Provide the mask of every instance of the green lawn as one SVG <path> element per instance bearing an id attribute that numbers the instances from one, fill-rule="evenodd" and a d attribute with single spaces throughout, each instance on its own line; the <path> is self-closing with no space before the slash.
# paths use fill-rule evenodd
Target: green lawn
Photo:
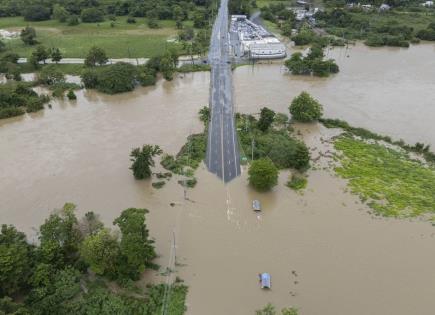
<path id="1" fill-rule="evenodd" d="M 335 146 L 340 153 L 339 158 L 341 165 L 335 169 L 338 174 L 349 181 L 349 185 L 354 193 L 360 195 L 361 199 L 367 201 L 370 207 L 374 209 L 379 215 L 398 217 L 413 217 L 425 214 L 435 214 L 435 169 L 425 166 L 421 163 L 411 159 L 406 153 L 388 148 L 380 144 L 367 142 L 355 139 L 351 136 L 343 136 L 336 139 Z"/>
<path id="2" fill-rule="evenodd" d="M 0 18 L 0 29 L 15 30 L 20 30 L 27 25 L 34 27 L 37 33 L 37 40 L 42 44 L 48 47 L 59 47 L 65 57 L 75 58 L 83 58 L 91 46 L 96 45 L 105 49 L 109 57 L 113 58 L 142 57 L 151 57 L 162 53 L 168 45 L 173 45 L 166 40 L 176 38 L 178 31 L 175 27 L 175 21 L 159 21 L 160 28 L 156 29 L 151 29 L 147 26 L 145 18 L 136 18 L 137 23 L 133 24 L 126 23 L 126 17 L 120 17 L 114 22 L 115 26 L 111 28 L 111 21 L 106 21 L 99 23 L 83 23 L 76 26 L 70 26 L 53 20 L 38 22 L 27 22 L 21 17 L 15 17 L 11 18 Z M 25 57 L 29 56 L 34 47 L 25 46 L 20 39 L 6 41 L 9 48 L 16 52 L 21 56 Z M 186 25 L 191 25 L 191 22 L 186 22 Z"/>

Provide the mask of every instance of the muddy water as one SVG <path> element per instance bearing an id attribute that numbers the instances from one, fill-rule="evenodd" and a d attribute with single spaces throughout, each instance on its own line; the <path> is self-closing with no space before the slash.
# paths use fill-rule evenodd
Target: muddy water
<path id="1" fill-rule="evenodd" d="M 107 96 L 92 92 L 80 91 L 76 102 L 65 101 L 53 102 L 53 109 L 26 116 L 0 121 L 0 222 L 13 224 L 31 235 L 51 210 L 69 201 L 79 204 L 79 214 L 94 209 L 108 226 L 122 209 L 129 207 L 145 207 L 150 209 L 149 224 L 161 257 L 157 261 L 163 266 L 167 263 L 172 235 L 176 236 L 178 273 L 189 284 L 188 315 L 254 314 L 254 310 L 271 301 L 279 307 L 295 305 L 307 315 L 433 314 L 435 286 L 433 267 L 435 263 L 435 229 L 427 223 L 380 219 L 376 219 L 367 213 L 369 209 L 345 191 L 345 182 L 320 169 L 309 172 L 309 186 L 302 196 L 283 186 L 288 174 L 282 172 L 279 185 L 269 194 L 258 194 L 246 186 L 246 173 L 226 187 L 202 167 L 197 172 L 198 186 L 188 192 L 189 201 L 184 200 L 182 188 L 173 179 L 161 190 L 152 189 L 150 181 L 136 182 L 128 169 L 130 163 L 128 155 L 132 147 L 148 143 L 160 144 L 165 151 L 175 153 L 183 143 L 186 136 L 202 129 L 197 117 L 198 109 L 208 101 L 209 73 L 194 73 L 169 83 L 160 81 L 156 87 L 137 89 L 131 93 L 114 96 Z M 387 51 L 381 50 L 369 51 L 364 47 L 354 47 L 347 58 L 343 51 L 334 50 L 343 72 L 330 79 L 292 78 L 280 73 L 279 64 L 238 68 L 235 73 L 236 102 L 240 111 L 255 112 L 263 105 L 284 111 L 290 99 L 305 88 L 322 100 L 328 116 L 345 118 L 352 123 L 413 141 L 435 142 L 432 121 L 435 117 L 431 102 L 435 97 L 430 57 L 434 53 L 433 46 L 422 45 L 408 50 Z M 310 147 L 326 151 L 328 146 L 320 143 L 320 138 L 328 138 L 332 133 L 316 125 L 306 125 L 300 129 Z M 271 272 L 273 289 L 268 292 L 259 290 L 257 279 L 258 272 Z M 265 210 L 258 218 L 250 209 L 252 199 L 260 199 Z M 426 66 L 417 65 L 425 57 Z M 382 101 L 376 97 L 386 91 Z M 393 60 L 404 67 L 398 70 Z M 418 115 L 418 121 L 411 120 L 412 115 Z M 412 106 L 405 99 L 414 99 Z M 155 275 L 150 272 L 145 278 L 151 278 Z"/>
<path id="2" fill-rule="evenodd" d="M 299 77 L 284 74 L 284 66 L 277 64 L 238 68 L 234 75 L 237 107 L 241 111 L 250 111 L 257 110 L 259 104 L 282 111 L 286 111 L 292 99 L 302 91 L 307 90 L 324 105 L 326 117 L 345 119 L 349 123 L 413 143 L 418 141 L 427 143 L 435 147 L 435 45 L 423 44 L 406 49 L 396 48 L 371 48 L 359 44 L 348 48 L 336 48 L 329 51 L 327 56 L 336 60 L 340 67 L 340 73 L 329 78 Z"/>

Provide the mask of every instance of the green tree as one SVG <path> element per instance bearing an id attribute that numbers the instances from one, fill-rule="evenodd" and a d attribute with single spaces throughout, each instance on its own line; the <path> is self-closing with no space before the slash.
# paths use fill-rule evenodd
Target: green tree
<path id="1" fill-rule="evenodd" d="M 306 92 L 302 92 L 300 95 L 294 98 L 289 108 L 290 113 L 295 120 L 303 122 L 309 122 L 320 119 L 323 113 L 323 109 L 321 104 L 317 100 L 313 98 Z"/>
<path id="2" fill-rule="evenodd" d="M 193 14 L 193 26 L 196 28 L 201 28 L 205 27 L 207 23 L 207 19 L 205 10 L 203 8 L 199 8 L 195 10 Z"/>
<path id="3" fill-rule="evenodd" d="M 87 23 L 93 23 L 100 22 L 104 21 L 104 16 L 103 12 L 99 9 L 94 7 L 90 7 L 90 8 L 83 9 L 81 13 L 81 18 L 82 22 Z"/>
<path id="4" fill-rule="evenodd" d="M 27 26 L 21 31 L 20 36 L 21 40 L 27 45 L 34 45 L 37 43 L 36 38 L 36 32 L 34 28 Z"/>
<path id="5" fill-rule="evenodd" d="M 85 261 L 96 274 L 103 275 L 105 274 L 113 277 L 116 272 L 116 265 L 119 254 L 119 245 L 117 236 L 113 234 L 107 229 L 103 228 L 94 234 L 88 236 L 83 242 L 80 248 L 81 255 Z"/>
<path id="6" fill-rule="evenodd" d="M 146 266 L 151 264 L 151 262 L 156 256 L 154 248 L 154 241 L 150 237 L 145 223 L 146 219 L 145 215 L 149 211 L 145 209 L 130 208 L 123 211 L 119 217 L 114 220 L 114 224 L 120 228 L 122 236 L 120 244 L 121 258 L 118 263 L 118 271 L 122 277 L 127 277 L 135 281 L 139 277 L 140 273 L 144 271 Z"/>
<path id="7" fill-rule="evenodd" d="M 53 48 L 50 50 L 50 54 L 52 61 L 53 61 L 57 64 L 63 57 L 61 51 L 60 52 L 59 48 Z"/>
<path id="8" fill-rule="evenodd" d="M 56 265 L 59 258 L 62 258 L 65 264 L 74 264 L 78 258 L 78 248 L 81 241 L 81 235 L 78 226 L 78 221 L 75 215 L 76 206 L 71 203 L 66 203 L 63 208 L 56 213 L 51 214 L 48 219 L 47 218 L 42 226 L 41 224 L 39 238 L 41 245 L 39 252 L 41 258 L 44 262 Z"/>
<path id="9" fill-rule="evenodd" d="M 26 5 L 23 11 L 23 15 L 25 20 L 28 21 L 38 21 L 49 20 L 50 18 L 50 10 L 51 9 L 46 6 L 40 5 Z"/>
<path id="10" fill-rule="evenodd" d="M 65 81 L 65 77 L 62 71 L 58 69 L 58 67 L 54 65 L 46 65 L 38 74 L 38 81 L 42 84 L 49 85 L 53 85 L 66 82 Z"/>
<path id="11" fill-rule="evenodd" d="M 248 174 L 249 176 L 248 180 L 251 185 L 255 188 L 262 191 L 266 191 L 270 189 L 277 184 L 278 176 L 278 170 L 274 164 L 270 159 L 266 158 L 262 158 L 252 162 L 249 168 Z"/>
<path id="12" fill-rule="evenodd" d="M 272 124 L 274 120 L 275 116 L 275 112 L 266 107 L 264 107 L 263 109 L 262 107 L 260 114 L 260 118 L 257 124 L 257 125 L 260 130 L 264 132 L 267 131 Z"/>
<path id="13" fill-rule="evenodd" d="M 105 64 L 109 61 L 108 60 L 106 53 L 102 48 L 95 46 L 93 46 L 89 51 L 85 59 L 85 65 L 88 66 L 94 66 L 98 64 L 101 65 Z"/>
<path id="14" fill-rule="evenodd" d="M 162 154 L 162 151 L 159 146 L 155 145 L 154 146 L 150 145 L 143 145 L 142 149 L 138 148 L 133 149 L 130 155 L 131 157 L 132 165 L 130 168 L 133 172 L 135 179 L 142 179 L 149 178 L 152 173 L 151 169 L 155 164 L 153 158 L 155 156 Z"/>
<path id="15" fill-rule="evenodd" d="M 128 63 L 121 62 L 105 67 L 99 71 L 98 76 L 98 80 L 97 89 L 105 93 L 112 94 L 126 92 L 133 90 L 135 86 L 138 73 L 138 71 L 136 67 Z"/>
<path id="16" fill-rule="evenodd" d="M 47 49 L 43 45 L 39 45 L 32 53 L 32 56 L 37 63 L 41 62 L 42 61 L 45 65 L 47 59 L 49 58 L 49 53 Z"/>
<path id="17" fill-rule="evenodd" d="M 15 226 L 2 224 L 1 228 L 0 239 L 0 297 L 14 294 L 27 285 L 27 281 L 30 274 L 33 263 L 32 255 L 33 249 L 27 242 L 25 234 L 16 230 Z"/>
<path id="18" fill-rule="evenodd" d="M 62 23 L 66 22 L 70 14 L 69 13 L 64 7 L 59 4 L 55 4 L 53 7 L 53 19 L 55 19 Z"/>
<path id="19" fill-rule="evenodd" d="M 204 106 L 200 109 L 199 113 L 199 117 L 202 122 L 206 125 L 207 125 L 210 120 L 210 115 L 211 115 L 209 106 Z"/>

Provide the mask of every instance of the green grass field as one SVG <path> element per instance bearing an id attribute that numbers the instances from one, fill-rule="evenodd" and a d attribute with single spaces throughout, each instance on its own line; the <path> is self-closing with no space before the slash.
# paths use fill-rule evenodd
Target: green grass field
<path id="1" fill-rule="evenodd" d="M 106 21 L 99 23 L 83 23 L 76 26 L 70 26 L 53 20 L 38 22 L 27 22 L 21 17 L 15 17 L 11 18 L 0 18 L 0 29 L 18 31 L 28 25 L 34 27 L 37 33 L 37 40 L 42 44 L 48 47 L 56 47 L 60 48 L 65 58 L 84 58 L 90 47 L 96 45 L 106 50 L 107 53 L 110 58 L 130 58 L 150 57 L 158 55 L 162 53 L 168 45 L 173 45 L 167 40 L 176 39 L 178 31 L 175 27 L 175 21 L 159 21 L 160 28 L 156 29 L 151 29 L 147 26 L 147 22 L 146 18 L 136 18 L 137 23 L 129 25 L 126 21 L 127 17 L 120 17 L 114 22 L 115 26 L 111 27 L 111 21 Z M 35 47 L 24 45 L 20 39 L 13 39 L 5 41 L 8 47 L 23 57 L 28 57 Z M 191 22 L 186 22 L 185 25 L 191 25 Z"/>

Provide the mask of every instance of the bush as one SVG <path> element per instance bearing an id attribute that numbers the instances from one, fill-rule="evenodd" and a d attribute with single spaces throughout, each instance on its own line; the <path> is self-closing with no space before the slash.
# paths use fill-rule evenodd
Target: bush
<path id="1" fill-rule="evenodd" d="M 0 109 L 0 119 L 8 118 L 21 115 L 25 113 L 23 109 L 19 108 L 11 107 L 7 107 L 9 108 L 4 108 Z"/>
<path id="2" fill-rule="evenodd" d="M 136 23 L 136 19 L 133 17 L 128 17 L 126 21 L 127 21 L 128 24 L 132 24 Z"/>
<path id="3" fill-rule="evenodd" d="M 321 104 L 316 100 L 310 96 L 307 92 L 303 92 L 295 98 L 294 98 L 289 108 L 290 113 L 295 120 L 303 122 L 309 122 L 320 119 L 323 113 L 323 109 Z"/>
<path id="4" fill-rule="evenodd" d="M 112 65 L 105 67 L 99 72 L 98 78 L 97 89 L 102 92 L 110 94 L 120 93 L 125 92 L 132 91 L 135 86 L 135 80 L 137 75 L 137 71 L 136 67 L 130 64 L 126 63 L 117 63 Z"/>
<path id="5" fill-rule="evenodd" d="M 292 189 L 295 190 L 300 190 L 305 188 L 307 184 L 307 179 L 304 177 L 295 175 L 291 175 L 291 180 L 287 182 L 287 186 Z"/>
<path id="6" fill-rule="evenodd" d="M 41 71 L 38 74 L 38 81 L 42 84 L 48 85 L 52 85 L 65 82 L 65 77 L 62 71 L 61 71 L 54 65 L 48 65 L 44 67 L 43 67 Z"/>
<path id="7" fill-rule="evenodd" d="M 68 99 L 71 100 L 76 100 L 77 98 L 73 90 L 69 90 L 68 94 L 67 95 Z"/>
<path id="8" fill-rule="evenodd" d="M 38 21 L 49 20 L 50 18 L 50 10 L 47 6 L 37 5 L 32 5 L 30 6 L 26 6 L 23 12 L 24 19 L 27 21 Z"/>
<path id="9" fill-rule="evenodd" d="M 71 15 L 67 20 L 67 24 L 70 26 L 75 26 L 79 24 L 80 23 L 79 18 L 77 15 Z"/>
<path id="10" fill-rule="evenodd" d="M 104 16 L 102 11 L 96 8 L 85 8 L 87 9 L 83 9 L 81 13 L 81 18 L 82 22 L 89 23 L 101 22 L 104 21 Z"/>
<path id="11" fill-rule="evenodd" d="M 85 88 L 92 89 L 92 88 L 96 88 L 98 84 L 98 74 L 96 70 L 92 69 L 87 69 L 82 73 L 81 78 L 83 85 L 84 83 Z"/>
<path id="12" fill-rule="evenodd" d="M 248 180 L 251 185 L 258 190 L 265 191 L 269 190 L 277 184 L 278 178 L 278 170 L 271 160 L 266 158 L 261 158 L 263 159 L 256 160 L 252 162 L 248 172 L 249 176 Z"/>

